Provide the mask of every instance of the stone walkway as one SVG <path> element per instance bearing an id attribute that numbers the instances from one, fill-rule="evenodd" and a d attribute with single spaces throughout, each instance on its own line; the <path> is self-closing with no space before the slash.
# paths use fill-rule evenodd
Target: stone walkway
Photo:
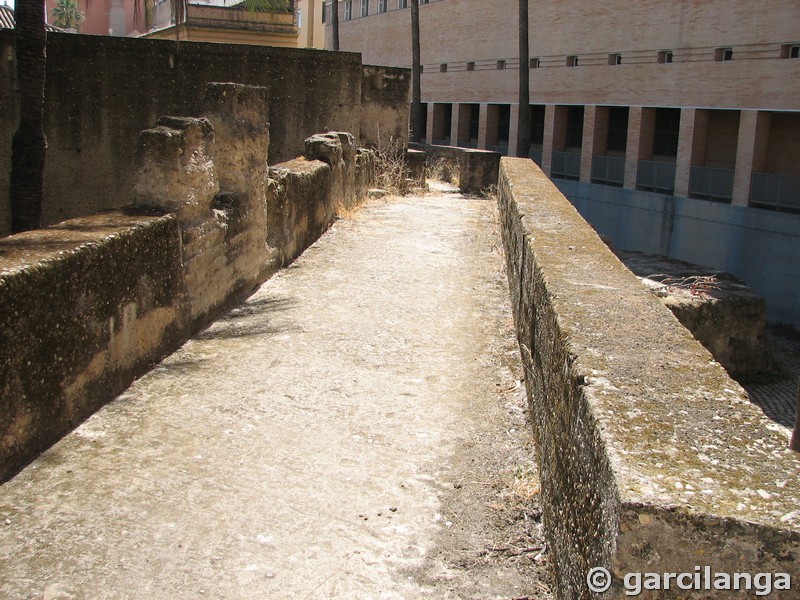
<path id="1" fill-rule="evenodd" d="M 535 469 L 493 203 L 452 193 L 373 201 L 351 218 L 341 220 L 296 262 L 262 286 L 250 299 L 193 339 L 0 489 L 0 597 L 7 599 L 255 599 L 548 598 Z"/>
<path id="2" fill-rule="evenodd" d="M 767 336 L 774 357 L 781 371 L 780 375 L 773 381 L 768 383 L 750 384 L 744 386 L 751 400 L 762 408 L 766 416 L 784 428 L 786 435 L 790 437 L 795 421 L 795 414 L 797 407 L 797 393 L 800 380 L 800 339 L 774 331 L 770 331 Z"/>

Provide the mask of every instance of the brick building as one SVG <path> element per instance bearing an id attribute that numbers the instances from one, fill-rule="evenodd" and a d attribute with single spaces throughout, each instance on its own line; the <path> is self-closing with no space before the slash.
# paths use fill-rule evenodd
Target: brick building
<path id="1" fill-rule="evenodd" d="M 800 3 L 771 0 L 642 1 L 633 3 L 620 0 L 590 3 L 580 0 L 554 0 L 530 3 L 530 73 L 531 155 L 551 177 L 734 204 L 800 212 L 800 42 Z M 427 113 L 426 139 L 431 142 L 507 151 L 516 144 L 518 60 L 517 0 L 420 0 L 422 97 Z M 363 63 L 410 67 L 410 12 L 407 0 L 340 0 L 340 48 L 363 53 Z"/>

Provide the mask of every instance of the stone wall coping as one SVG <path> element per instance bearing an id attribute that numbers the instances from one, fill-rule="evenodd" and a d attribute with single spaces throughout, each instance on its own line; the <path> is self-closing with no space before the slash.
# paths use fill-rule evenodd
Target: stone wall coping
<path id="1" fill-rule="evenodd" d="M 106 239 L 137 229 L 159 219 L 176 220 L 175 215 L 156 208 L 146 207 L 129 207 L 121 210 L 112 210 L 88 216 L 71 219 L 42 229 L 28 231 L 0 239 L 0 278 L 15 272 L 36 266 L 47 261 L 56 261 L 67 253 L 76 252 L 86 245 L 102 243 Z"/>
<path id="2" fill-rule="evenodd" d="M 587 401 L 617 479 L 622 504 L 647 504 L 800 532 L 800 457 L 788 450 L 788 441 L 749 399 L 744 391 L 654 296 L 622 264 L 547 177 L 528 159 L 502 158 L 502 178 L 506 178 L 522 220 L 527 246 L 543 276 L 569 353 L 571 377 L 575 379 Z"/>

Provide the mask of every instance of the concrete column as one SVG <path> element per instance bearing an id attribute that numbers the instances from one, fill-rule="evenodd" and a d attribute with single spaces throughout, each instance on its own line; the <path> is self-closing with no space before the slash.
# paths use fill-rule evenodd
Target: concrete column
<path id="1" fill-rule="evenodd" d="M 427 102 L 426 129 L 426 135 L 425 139 L 427 144 L 432 144 L 433 137 L 434 131 L 434 122 L 435 102 Z"/>
<path id="2" fill-rule="evenodd" d="M 542 171 L 549 177 L 551 172 L 552 160 L 552 155 L 554 144 L 554 137 L 556 117 L 556 105 L 548 104 L 545 108 L 543 140 L 542 159 Z"/>
<path id="3" fill-rule="evenodd" d="M 519 104 L 510 104 L 510 111 L 509 132 L 508 141 L 508 156 L 516 156 L 516 150 L 518 138 L 518 128 Z"/>
<path id="4" fill-rule="evenodd" d="M 635 189 L 637 177 L 639 160 L 652 160 L 653 141 L 655 126 L 656 109 L 631 106 L 629 110 L 628 132 L 626 150 L 625 188 Z"/>
<path id="5" fill-rule="evenodd" d="M 463 141 L 459 127 L 461 108 L 462 105 L 458 103 L 452 103 L 452 112 L 450 130 L 450 146 L 457 146 Z"/>
<path id="6" fill-rule="evenodd" d="M 680 118 L 678 147 L 676 161 L 676 170 L 673 195 L 683 197 L 688 197 L 689 193 L 689 189 L 690 175 L 692 163 L 692 154 L 694 143 L 696 122 L 698 110 L 693 108 L 682 108 Z"/>
<path id="7" fill-rule="evenodd" d="M 770 113 L 753 110 L 741 110 L 740 116 L 732 204 L 746 207 L 749 202 L 752 173 L 766 171 L 769 136 L 771 124 L 771 117 Z"/>
<path id="8" fill-rule="evenodd" d="M 597 116 L 598 108 L 594 105 L 588 105 L 584 107 L 584 116 L 581 155 L 580 182 L 591 182 L 591 177 L 592 159 L 594 155 L 595 147 Z"/>
<path id="9" fill-rule="evenodd" d="M 306 10 L 304 16 L 306 23 L 306 32 L 307 34 L 305 44 L 306 48 L 314 48 L 314 35 L 317 22 L 316 5 L 318 0 L 309 0 L 306 4 Z"/>
<path id="10" fill-rule="evenodd" d="M 482 149 L 486 149 L 487 137 L 488 113 L 488 103 L 481 103 L 480 106 L 479 120 L 478 137 L 478 148 Z"/>
<path id="11" fill-rule="evenodd" d="M 626 145 L 624 188 L 635 189 L 639 157 L 642 115 L 643 109 L 638 106 L 631 106 L 629 109 L 629 114 Z"/>

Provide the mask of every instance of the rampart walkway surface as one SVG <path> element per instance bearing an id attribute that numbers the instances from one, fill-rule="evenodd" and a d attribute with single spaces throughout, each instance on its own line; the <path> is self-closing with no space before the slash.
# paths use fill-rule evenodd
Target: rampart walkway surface
<path id="1" fill-rule="evenodd" d="M 427 598 L 546 598 L 536 502 L 537 482 L 524 411 L 524 393 L 493 202 L 452 193 L 374 201 L 335 226 L 297 261 L 263 285 L 253 296 L 186 344 L 0 489 L 0 595 L 4 598 Z"/>

